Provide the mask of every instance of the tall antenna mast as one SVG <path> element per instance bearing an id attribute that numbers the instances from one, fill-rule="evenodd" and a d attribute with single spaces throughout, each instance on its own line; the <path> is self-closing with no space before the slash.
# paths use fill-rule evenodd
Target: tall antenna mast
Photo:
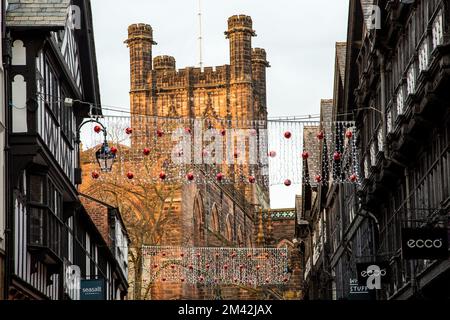
<path id="1" fill-rule="evenodd" d="M 202 70 L 203 68 L 203 42 L 202 19 L 202 0 L 199 0 L 199 10 L 198 14 L 199 22 L 199 35 L 198 39 L 199 43 L 199 65 Z"/>

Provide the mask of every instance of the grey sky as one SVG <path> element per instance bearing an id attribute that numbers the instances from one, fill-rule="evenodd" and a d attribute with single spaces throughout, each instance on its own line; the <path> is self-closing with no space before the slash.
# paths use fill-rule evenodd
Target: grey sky
<path id="1" fill-rule="evenodd" d="M 268 108 L 269 116 L 277 116 L 315 114 L 319 113 L 319 99 L 332 97 L 335 41 L 345 41 L 347 29 L 348 0 L 202 0 L 203 11 L 204 65 L 210 66 L 229 64 L 228 42 L 223 33 L 227 28 L 227 17 L 236 14 L 246 14 L 252 16 L 254 27 L 258 36 L 253 39 L 253 47 L 265 48 L 272 68 L 268 69 L 267 80 Z M 154 56 L 165 54 L 175 56 L 178 68 L 198 65 L 198 0 L 92 0 L 97 55 L 102 99 L 103 104 L 129 109 L 129 57 L 127 48 L 123 42 L 127 37 L 127 26 L 133 23 L 148 23 L 153 27 L 155 41 L 159 43 L 154 48 Z M 294 194 L 299 188 L 291 187 L 288 191 L 283 187 L 272 188 L 272 207 L 294 207 Z"/>

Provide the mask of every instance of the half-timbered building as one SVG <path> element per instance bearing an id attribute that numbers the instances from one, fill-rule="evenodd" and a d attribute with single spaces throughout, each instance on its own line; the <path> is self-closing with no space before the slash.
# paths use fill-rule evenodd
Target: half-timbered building
<path id="1" fill-rule="evenodd" d="M 9 0 L 6 16 L 10 58 L 8 86 L 9 104 L 7 120 L 10 125 L 8 160 L 11 164 L 8 176 L 7 198 L 8 248 L 7 275 L 8 295 L 10 299 L 76 299 L 77 295 L 67 294 L 67 266 L 74 266 L 80 269 L 81 277 L 95 275 L 104 278 L 108 284 L 110 274 L 106 250 L 97 249 L 104 246 L 99 232 L 89 220 L 80 202 L 77 187 L 81 182 L 79 178 L 79 161 L 78 128 L 91 111 L 89 105 L 100 106 L 100 101 L 90 0 L 42 0 L 30 2 Z M 99 109 L 93 108 L 92 113 L 100 113 Z M 112 293 L 108 298 L 116 298 Z"/>
<path id="2" fill-rule="evenodd" d="M 348 105 L 356 111 L 356 118 L 360 131 L 361 163 L 364 173 L 361 194 L 361 215 L 373 214 L 377 219 L 376 232 L 375 259 L 387 262 L 391 273 L 386 285 L 377 293 L 378 298 L 403 299 L 422 297 L 450 297 L 448 283 L 450 279 L 450 260 L 427 260 L 423 259 L 405 260 L 402 250 L 402 229 L 428 227 L 448 229 L 450 212 L 450 107 L 449 103 L 450 47 L 450 0 L 417 0 L 413 1 L 372 1 L 379 9 L 379 25 L 373 28 L 367 23 L 363 24 L 365 29 L 353 30 L 357 34 L 361 34 L 360 47 L 355 56 L 357 63 L 349 67 L 357 76 L 355 99 Z M 358 28 L 351 20 L 349 30 Z"/>
<path id="3" fill-rule="evenodd" d="M 5 31 L 4 26 L 4 22 L 5 2 L 2 0 L 0 3 L 0 300 L 3 300 L 5 289 L 4 290 L 5 245 L 5 198 L 6 194 L 5 187 L 5 181 L 6 177 L 5 170 L 5 146 L 6 138 L 5 109 L 5 104 L 6 100 L 5 93 L 5 74 L 3 64 L 3 48 Z"/>
<path id="4" fill-rule="evenodd" d="M 448 229 L 450 210 L 450 108 L 449 104 L 450 2 L 446 0 L 385 1 L 381 0 L 350 0 L 347 42 L 341 57 L 344 62 L 342 73 L 335 76 L 334 117 L 338 120 L 355 120 L 357 128 L 357 144 L 360 150 L 360 172 L 358 188 L 344 186 L 328 190 L 316 212 L 324 210 L 327 218 L 328 251 L 319 270 L 312 270 L 327 276 L 314 280 L 310 287 L 326 288 L 325 291 L 309 290 L 311 299 L 375 299 L 448 298 L 450 294 L 448 283 L 450 279 L 450 259 L 405 259 L 405 249 L 402 243 L 405 228 L 420 228 Z M 381 285 L 371 291 L 359 278 L 358 266 L 375 265 L 388 272 L 381 278 Z M 311 270 L 306 267 L 305 274 Z"/>

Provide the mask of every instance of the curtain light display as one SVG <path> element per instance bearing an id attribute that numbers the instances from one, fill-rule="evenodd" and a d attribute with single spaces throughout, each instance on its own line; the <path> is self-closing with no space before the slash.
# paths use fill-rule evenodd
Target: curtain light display
<path id="1" fill-rule="evenodd" d="M 288 187 L 301 184 L 326 184 L 360 183 L 359 158 L 356 147 L 356 134 L 354 122 L 330 122 L 282 120 L 255 121 L 219 120 L 156 117 L 152 116 L 107 116 L 101 119 L 108 130 L 108 140 L 117 157 L 113 169 L 119 172 L 121 177 L 130 183 L 159 183 L 206 184 L 210 183 L 235 184 L 284 185 Z M 89 147 L 100 145 L 102 138 L 93 127 Z M 109 173 L 92 174 L 92 179 L 108 179 Z"/>
<path id="2" fill-rule="evenodd" d="M 143 264 L 144 275 L 154 283 L 176 283 L 199 284 L 208 286 L 225 285 L 237 285 L 251 287 L 258 287 L 268 285 L 282 285 L 287 283 L 291 277 L 288 271 L 288 251 L 285 247 L 280 249 L 266 248 L 216 248 L 147 246 L 142 248 L 144 255 Z"/>

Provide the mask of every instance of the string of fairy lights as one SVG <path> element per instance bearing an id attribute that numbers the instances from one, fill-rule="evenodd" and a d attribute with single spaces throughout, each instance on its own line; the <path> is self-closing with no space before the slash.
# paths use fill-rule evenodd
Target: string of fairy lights
<path id="1" fill-rule="evenodd" d="M 112 106 L 90 104 L 92 117 L 93 110 L 108 110 L 127 115 L 114 115 L 102 116 L 101 120 L 108 129 L 108 138 L 113 144 L 111 148 L 118 158 L 114 166 L 129 183 L 143 182 L 150 183 L 167 182 L 207 184 L 213 181 L 228 184 L 240 183 L 249 184 L 257 183 L 266 186 L 283 185 L 287 186 L 303 184 L 315 185 L 329 183 L 356 183 L 360 181 L 358 156 L 354 136 L 356 132 L 354 122 L 327 122 L 313 121 L 318 116 L 312 115 L 269 119 L 265 121 L 254 121 L 216 118 L 212 119 L 174 118 L 134 113 Z M 187 147 L 177 150 L 173 138 L 177 131 L 185 133 L 193 137 Z M 84 147 L 93 148 L 101 143 L 100 127 L 94 127 L 91 133 L 90 146 L 87 142 Z M 67 100 L 38 92 L 37 99 L 45 101 L 50 98 L 52 103 L 67 102 Z M 317 128 L 316 139 L 304 139 L 304 128 Z M 206 130 L 209 134 L 209 139 L 218 140 L 210 136 L 223 137 L 222 142 L 213 144 L 203 140 L 198 143 L 205 135 Z M 108 175 L 93 170 L 92 179 L 108 179 Z M 241 137 L 247 135 L 249 139 L 237 143 L 235 133 L 240 130 Z M 91 152 L 90 162 L 95 163 L 95 153 Z M 159 173 L 154 171 L 159 164 Z M 149 162 L 153 165 L 149 172 Z M 248 146 L 253 142 L 254 146 Z"/>
<path id="2" fill-rule="evenodd" d="M 103 116 L 102 121 L 107 128 L 112 152 L 117 155 L 114 167 L 122 178 L 130 183 L 161 183 L 208 184 L 212 181 L 227 184 L 235 183 L 269 185 L 284 185 L 288 187 L 304 183 L 354 183 L 359 180 L 358 157 L 354 141 L 355 129 L 353 122 L 279 121 L 214 120 L 214 124 L 204 119 L 168 119 L 151 116 L 130 117 L 126 116 Z M 101 129 L 97 126 L 91 130 L 90 144 L 89 156 L 92 163 L 96 163 L 95 154 L 96 149 L 102 142 Z M 315 128 L 316 136 L 309 140 L 304 138 L 304 128 Z M 111 174 L 94 172 L 93 179 L 108 179 Z M 309 171 L 302 170 L 306 165 Z"/>
<path id="3" fill-rule="evenodd" d="M 286 285 L 290 279 L 288 264 L 289 259 L 287 248 L 227 248 L 219 247 L 215 248 L 183 247 L 145 246 L 143 250 L 143 267 L 144 273 L 143 278 L 152 283 L 170 283 L 202 285 L 208 286 L 229 285 L 255 287 L 274 285 Z"/>

